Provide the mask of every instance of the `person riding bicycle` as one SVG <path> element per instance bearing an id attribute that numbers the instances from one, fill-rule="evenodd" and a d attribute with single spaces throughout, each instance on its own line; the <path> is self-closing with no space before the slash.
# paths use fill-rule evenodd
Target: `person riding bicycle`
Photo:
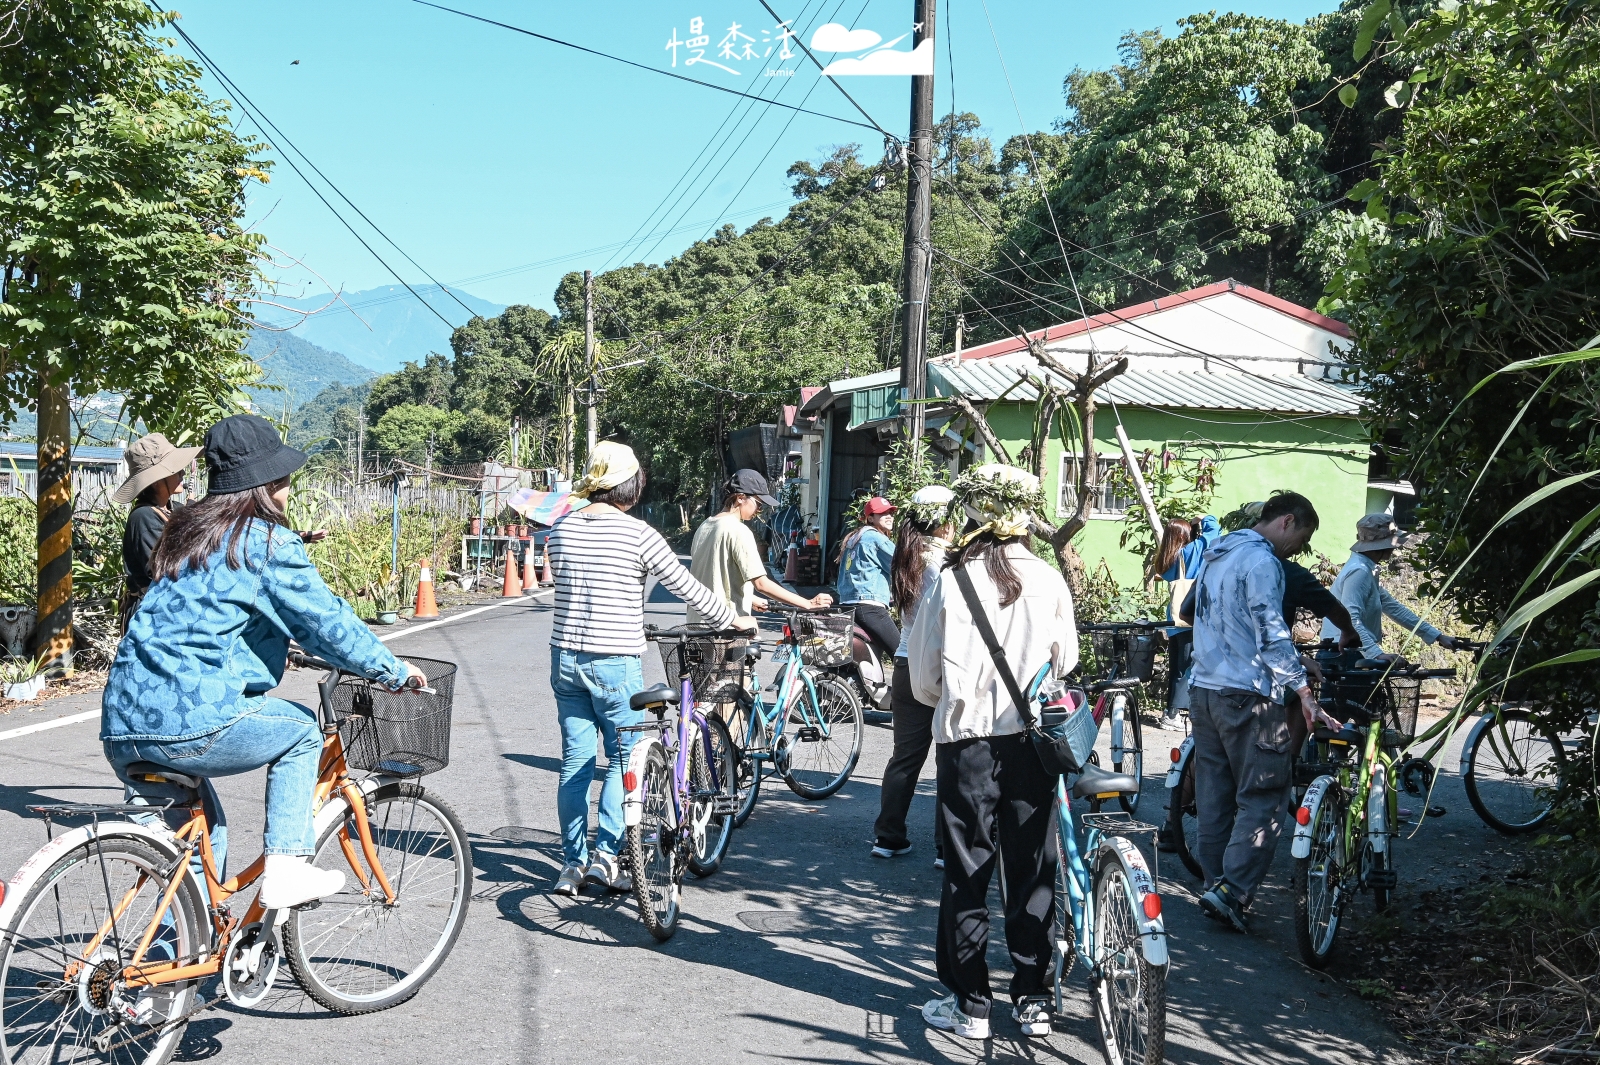
<path id="1" fill-rule="evenodd" d="M 892 656 L 900 642 L 900 630 L 890 613 L 890 581 L 895 545 L 891 538 L 896 508 L 885 498 L 873 495 L 864 505 L 860 525 L 842 540 L 837 585 L 839 604 L 855 608 L 855 622 L 878 648 L 880 655 Z"/>
<path id="2" fill-rule="evenodd" d="M 1026 1036 L 1050 1034 L 1049 1005 L 1051 938 L 1058 859 L 1052 826 L 1055 778 L 1048 774 L 1025 733 L 1024 709 L 1014 702 L 968 606 L 958 574 L 968 577 L 1015 677 L 1023 683 L 1047 663 L 1054 677 L 1065 677 L 1078 663 L 1078 637 L 1070 592 L 1058 569 L 1028 550 L 1033 516 L 1046 506 L 1037 477 L 1006 465 L 989 464 L 967 471 L 952 485 L 968 516 L 977 523 L 937 575 L 914 617 L 907 646 L 912 695 L 934 708 L 939 826 L 946 860 L 936 942 L 937 974 L 950 994 L 922 1006 L 928 1025 L 969 1039 L 988 1038 L 992 996 L 986 957 L 989 931 L 988 889 L 997 860 L 1004 860 L 1005 932 L 1014 974 L 1010 986 L 1014 1015 Z"/>
<path id="3" fill-rule="evenodd" d="M 1366 660 L 1405 663 L 1401 656 L 1384 653 L 1382 646 L 1382 621 L 1386 616 L 1418 635 L 1427 644 L 1438 643 L 1449 650 L 1457 647 L 1457 640 L 1420 618 L 1383 589 L 1378 579 L 1378 567 L 1389 560 L 1402 541 L 1391 515 L 1384 513 L 1369 513 L 1357 521 L 1357 541 L 1352 545 L 1349 559 L 1333 583 L 1331 591 L 1347 609 L 1359 641 L 1361 655 Z M 1328 622 L 1323 629 L 1324 638 L 1336 635 Z"/>
<path id="4" fill-rule="evenodd" d="M 891 689 L 894 741 L 893 753 L 884 770 L 872 856 L 880 858 L 897 857 L 911 851 L 906 822 L 920 774 L 932 742 L 933 706 L 917 700 L 912 692 L 907 661 L 909 636 L 920 603 L 926 596 L 946 558 L 956 526 L 954 491 L 945 485 L 927 485 L 913 494 L 899 525 L 891 572 L 891 596 L 901 618 L 901 638 L 895 653 Z M 935 818 L 935 866 L 943 869 L 941 838 Z"/>
<path id="5" fill-rule="evenodd" d="M 345 881 L 341 870 L 314 868 L 313 802 L 324 738 L 314 710 L 266 694 L 282 680 L 290 640 L 341 668 L 397 690 L 420 672 L 396 659 L 343 600 L 329 591 L 285 515 L 291 474 L 307 461 L 303 453 L 284 444 L 271 424 L 252 414 L 221 419 L 206 435 L 203 450 L 210 485 L 206 497 L 171 514 L 150 563 L 152 583 L 133 614 L 110 669 L 102 701 L 101 738 L 105 755 L 132 799 L 181 798 L 173 786 L 137 780 L 129 768 L 144 762 L 200 778 L 234 775 L 267 766 L 265 868 L 259 899 L 267 909 L 285 909 L 339 892 Z M 226 824 L 217 794 L 207 778 L 201 789 L 220 872 L 226 857 Z"/>
<path id="6" fill-rule="evenodd" d="M 557 791 L 557 813 L 561 823 L 564 864 L 554 887 L 555 894 L 575 896 L 586 881 L 619 892 L 633 885 L 617 862 L 623 830 L 623 771 L 634 740 L 620 729 L 643 723 L 645 711 L 629 707 L 631 697 L 644 689 L 641 656 L 645 649 L 643 602 L 646 578 L 653 574 L 665 589 L 684 601 L 697 622 L 727 629 L 738 621 L 734 608 L 679 563 L 675 553 L 656 529 L 627 514 L 641 499 L 647 478 L 631 448 L 613 441 L 598 442 L 572 495 L 588 504 L 560 518 L 550 532 L 546 550 L 555 587 L 555 612 L 550 651 L 550 679 L 562 740 L 562 762 Z M 597 732 L 609 761 L 599 797 L 597 837 L 592 855 L 588 847 L 588 805 L 596 762 Z"/>
<path id="7" fill-rule="evenodd" d="M 1204 554 L 1223 532 L 1216 516 L 1208 514 L 1193 520 L 1171 520 L 1166 523 L 1152 568 L 1153 572 L 1173 588 L 1168 608 L 1169 625 L 1165 631 L 1168 643 L 1168 680 L 1167 705 L 1162 722 L 1169 726 L 1178 722 L 1178 712 L 1189 707 L 1187 677 L 1192 657 L 1192 630 L 1187 623 L 1179 623 L 1178 613 L 1182 599 L 1199 572 Z"/>
<path id="8" fill-rule="evenodd" d="M 753 469 L 737 469 L 725 486 L 727 497 L 722 511 L 703 522 L 697 529 L 691 547 L 690 573 L 740 616 L 767 609 L 767 602 L 761 596 L 803 609 L 827 607 L 834 600 L 825 592 L 808 599 L 788 590 L 768 575 L 759 547 L 747 523 L 755 517 L 761 505 L 778 506 L 778 500 L 771 495 L 767 479 Z M 687 614 L 689 624 L 705 623 L 700 610 L 692 606 Z"/>

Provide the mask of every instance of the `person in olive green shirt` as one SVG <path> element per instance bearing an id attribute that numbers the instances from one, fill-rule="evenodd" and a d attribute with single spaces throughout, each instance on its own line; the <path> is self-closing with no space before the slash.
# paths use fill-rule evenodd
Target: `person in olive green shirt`
<path id="1" fill-rule="evenodd" d="M 757 594 L 803 609 L 831 606 L 833 597 L 825 592 L 809 599 L 789 591 L 768 575 L 754 536 L 746 523 L 754 518 L 762 503 L 775 507 L 777 500 L 771 496 L 766 478 L 752 469 L 737 470 L 726 485 L 728 497 L 723 511 L 704 522 L 697 530 L 691 548 L 690 573 L 741 616 L 747 616 L 754 610 L 764 610 L 768 603 Z M 697 610 L 690 606 L 687 620 L 691 625 L 704 623 Z"/>

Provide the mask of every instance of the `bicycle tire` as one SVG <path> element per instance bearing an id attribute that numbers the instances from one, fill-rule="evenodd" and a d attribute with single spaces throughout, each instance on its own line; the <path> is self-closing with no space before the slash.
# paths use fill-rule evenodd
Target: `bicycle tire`
<path id="1" fill-rule="evenodd" d="M 756 805 L 764 774 L 765 760 L 756 758 L 748 752 L 753 749 L 770 749 L 770 742 L 765 723 L 758 709 L 752 708 L 747 733 L 747 745 L 739 748 L 739 760 L 736 770 L 736 779 L 741 801 L 733 822 L 735 828 L 740 828 L 748 821 Z"/>
<path id="2" fill-rule="evenodd" d="M 1142 728 L 1137 697 L 1133 691 L 1125 692 L 1123 758 L 1113 760 L 1113 772 L 1132 774 L 1140 782 L 1140 790 L 1132 793 L 1119 795 L 1119 803 L 1123 810 L 1131 814 L 1136 814 L 1142 792 L 1143 772 Z"/>
<path id="3" fill-rule="evenodd" d="M 1204 880 L 1204 872 L 1198 857 L 1198 817 L 1195 799 L 1195 758 L 1192 752 L 1183 769 L 1178 788 L 1173 789 L 1169 802 L 1182 804 L 1178 822 L 1180 830 L 1172 841 L 1179 860 L 1194 878 Z"/>
<path id="4" fill-rule="evenodd" d="M 642 922 L 656 941 L 665 942 L 675 933 L 681 912 L 681 883 L 683 868 L 679 860 L 678 833 L 671 823 L 673 769 L 668 763 L 664 747 L 655 742 L 647 754 L 642 785 L 642 809 L 639 823 L 626 828 L 626 840 L 634 892 Z"/>
<path id="5" fill-rule="evenodd" d="M 1291 886 L 1295 901 L 1295 930 L 1297 947 L 1305 964 L 1319 971 L 1326 966 L 1336 939 L 1343 904 L 1341 884 L 1345 863 L 1343 852 L 1343 827 L 1346 811 L 1344 799 L 1337 791 L 1330 791 L 1323 800 L 1313 833 L 1310 853 L 1307 857 L 1293 860 Z"/>
<path id="6" fill-rule="evenodd" d="M 1060 814 L 1055 812 L 1053 828 L 1058 854 L 1053 903 L 1054 915 L 1051 924 L 1051 966 L 1055 1014 L 1062 1014 L 1064 1007 L 1064 984 L 1076 960 L 1076 931 L 1071 914 L 1070 872 L 1067 862 L 1068 850 L 1062 837 Z"/>
<path id="7" fill-rule="evenodd" d="M 1112 849 L 1096 861 L 1093 889 L 1095 893 L 1094 962 L 1098 978 L 1093 986 L 1095 1009 L 1108 1065 L 1159 1065 L 1164 1060 L 1167 967 L 1153 965 L 1145 959 L 1141 945 L 1139 904 L 1133 891 L 1131 874 Z"/>
<path id="8" fill-rule="evenodd" d="M 692 741 L 690 765 L 690 817 L 696 817 L 702 805 L 736 797 L 737 761 L 732 740 L 725 723 L 715 715 L 708 715 L 706 721 L 709 735 L 710 751 L 708 756 L 706 736 L 697 736 Z M 693 836 L 688 864 L 689 872 L 699 879 L 711 876 L 721 867 L 735 823 L 733 814 L 712 812 L 703 835 Z M 710 765 L 717 765 L 715 787 L 711 779 Z"/>
<path id="9" fill-rule="evenodd" d="M 118 980 L 94 983 L 95 970 L 120 971 L 152 921 L 169 881 L 162 875 L 174 860 L 135 836 L 101 836 L 67 852 L 35 883 L 18 909 L 13 928 L 0 942 L 0 1061 L 15 1065 L 116 1062 L 120 1065 L 166 1065 L 180 1044 L 187 1022 L 163 1031 L 164 1025 L 113 1025 Z M 175 958 L 198 956 L 211 948 L 212 933 L 193 878 L 185 871 L 172 908 L 171 933 L 159 932 L 151 947 Z M 61 967 L 59 957 L 84 958 L 79 947 L 97 935 L 108 909 L 107 894 L 119 901 L 135 890 L 112 945 L 102 944 L 86 959 L 102 958 L 95 968 L 70 979 L 48 975 Z M 193 981 L 154 993 L 159 1017 L 180 1017 L 192 1007 L 199 983 Z M 91 1037 L 108 1037 L 115 1043 L 130 1039 L 130 1045 L 114 1047 L 109 1058 L 92 1048 Z M 41 978 L 60 980 L 57 988 L 41 991 Z M 138 1002 L 137 993 L 123 993 L 123 997 Z M 148 1041 L 136 1033 L 141 1028 L 148 1030 Z"/>
<path id="10" fill-rule="evenodd" d="M 282 933 L 289 969 L 306 994 L 325 1008 L 344 1015 L 370 1014 L 406 1002 L 435 974 L 449 956 L 465 922 L 474 878 L 470 840 L 453 808 L 415 782 L 384 784 L 365 799 L 368 826 L 379 860 L 398 901 L 391 907 L 362 858 L 357 870 L 345 855 L 341 839 L 348 839 L 362 853 L 353 811 L 326 827 L 317 842 L 312 864 L 346 873 L 345 887 L 314 907 L 293 909 Z M 331 953 L 331 943 L 343 943 L 338 953 Z"/>
<path id="11" fill-rule="evenodd" d="M 1390 868 L 1390 856 L 1386 853 L 1380 853 L 1374 850 L 1370 850 L 1370 843 L 1366 844 L 1370 851 L 1370 859 L 1363 864 L 1372 873 L 1382 874 Z M 1388 910 L 1390 902 L 1390 893 L 1387 888 L 1374 885 L 1369 888 L 1373 896 L 1375 913 L 1383 914 Z"/>
<path id="12" fill-rule="evenodd" d="M 807 698 L 804 693 L 791 703 L 784 732 L 787 742 L 787 758 L 778 759 L 778 767 L 790 789 L 805 799 L 818 800 L 834 795 L 849 779 L 859 759 L 864 739 L 864 715 L 861 703 L 847 683 L 834 674 L 821 673 L 812 676 L 816 692 L 816 703 L 809 710 L 829 725 L 829 736 L 806 739 L 800 730 L 815 727 L 815 717 L 809 722 L 802 701 Z M 848 750 L 841 759 L 839 751 L 842 732 L 848 732 Z"/>
<path id="13" fill-rule="evenodd" d="M 1483 822 L 1504 835 L 1518 835 L 1534 831 L 1547 821 L 1552 811 L 1551 796 L 1542 789 L 1557 786 L 1566 756 L 1559 738 L 1537 725 L 1526 713 L 1499 711 L 1499 720 L 1491 719 L 1473 730 L 1464 762 L 1467 769 L 1461 778 L 1470 804 Z M 1548 763 L 1554 762 L 1557 780 L 1541 782 L 1539 774 Z M 1547 762 L 1539 759 L 1546 748 L 1551 754 Z"/>

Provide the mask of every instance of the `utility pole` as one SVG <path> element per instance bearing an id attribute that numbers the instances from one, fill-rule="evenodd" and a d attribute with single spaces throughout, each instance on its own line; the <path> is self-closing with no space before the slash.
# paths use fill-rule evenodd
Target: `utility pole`
<path id="1" fill-rule="evenodd" d="M 365 405 L 362 401 L 357 407 L 356 466 L 356 483 L 360 483 L 364 476 L 364 439 Z"/>
<path id="2" fill-rule="evenodd" d="M 931 174 L 934 80 L 931 70 L 928 75 L 914 75 L 911 80 L 910 136 L 907 157 L 907 207 L 904 250 L 903 289 L 903 342 L 901 362 L 901 393 L 905 408 L 905 423 L 908 440 L 920 441 L 925 425 L 926 372 L 928 307 L 931 265 Z M 914 0 L 913 48 L 934 37 L 937 0 Z"/>
<path id="3" fill-rule="evenodd" d="M 584 270 L 584 330 L 586 365 L 588 373 L 586 456 L 592 455 L 596 446 L 597 430 L 596 360 L 595 355 L 593 303 L 593 276 L 591 271 Z"/>

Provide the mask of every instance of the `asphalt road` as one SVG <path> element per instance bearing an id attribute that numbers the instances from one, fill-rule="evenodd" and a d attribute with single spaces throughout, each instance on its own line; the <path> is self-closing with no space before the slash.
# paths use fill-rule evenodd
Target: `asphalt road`
<path id="1" fill-rule="evenodd" d="M 770 781 L 750 822 L 735 834 L 722 872 L 686 885 L 684 920 L 675 939 L 658 946 L 641 927 L 630 896 L 561 900 L 549 892 L 561 862 L 554 813 L 560 746 L 548 681 L 549 594 L 393 639 L 396 652 L 459 662 L 451 765 L 426 783 L 455 807 L 473 836 L 477 882 L 464 932 L 442 971 L 413 1000 L 384 1013 L 352 1018 L 331 1016 L 300 993 L 287 976 L 260 1010 L 220 1007 L 193 1022 L 177 1059 L 298 1063 L 311 1053 L 365 1062 L 721 1062 L 1100 1061 L 1102 1057 L 1081 971 L 1051 1039 L 1023 1040 L 1006 1010 L 987 1045 L 926 1030 L 917 1009 L 941 991 L 934 975 L 933 947 L 938 875 L 931 865 L 932 759 L 912 814 L 916 852 L 889 862 L 868 856 L 890 731 L 870 726 L 856 776 L 834 799 L 808 803 Z M 1169 1061 L 1201 1063 L 1393 1062 L 1410 1060 L 1380 1015 L 1341 985 L 1303 968 L 1294 956 L 1284 842 L 1249 937 L 1223 931 L 1200 917 L 1192 884 L 1174 859 L 1160 864 L 1173 957 L 1169 988 Z M 7 739 L 6 731 L 94 709 L 97 694 L 0 716 L 0 870 L 8 874 L 43 840 L 43 826 L 23 806 L 48 800 L 117 801 L 92 720 Z M 1493 872 L 1501 843 L 1471 815 L 1453 775 L 1445 775 L 1436 798 L 1452 812 L 1399 846 L 1400 880 L 1395 905 L 1404 920 L 1423 875 L 1433 884 Z M 218 781 L 229 812 L 235 870 L 259 847 L 262 774 Z M 1150 764 L 1142 816 L 1159 819 L 1165 799 L 1160 773 L 1175 737 L 1146 730 Z M 1002 993 L 1007 965 L 997 912 L 991 964 Z M 309 701 L 313 674 L 292 674 L 281 693 Z M 672 624 L 682 606 L 651 602 L 651 620 Z M 660 661 L 646 658 L 646 679 L 660 678 Z"/>

